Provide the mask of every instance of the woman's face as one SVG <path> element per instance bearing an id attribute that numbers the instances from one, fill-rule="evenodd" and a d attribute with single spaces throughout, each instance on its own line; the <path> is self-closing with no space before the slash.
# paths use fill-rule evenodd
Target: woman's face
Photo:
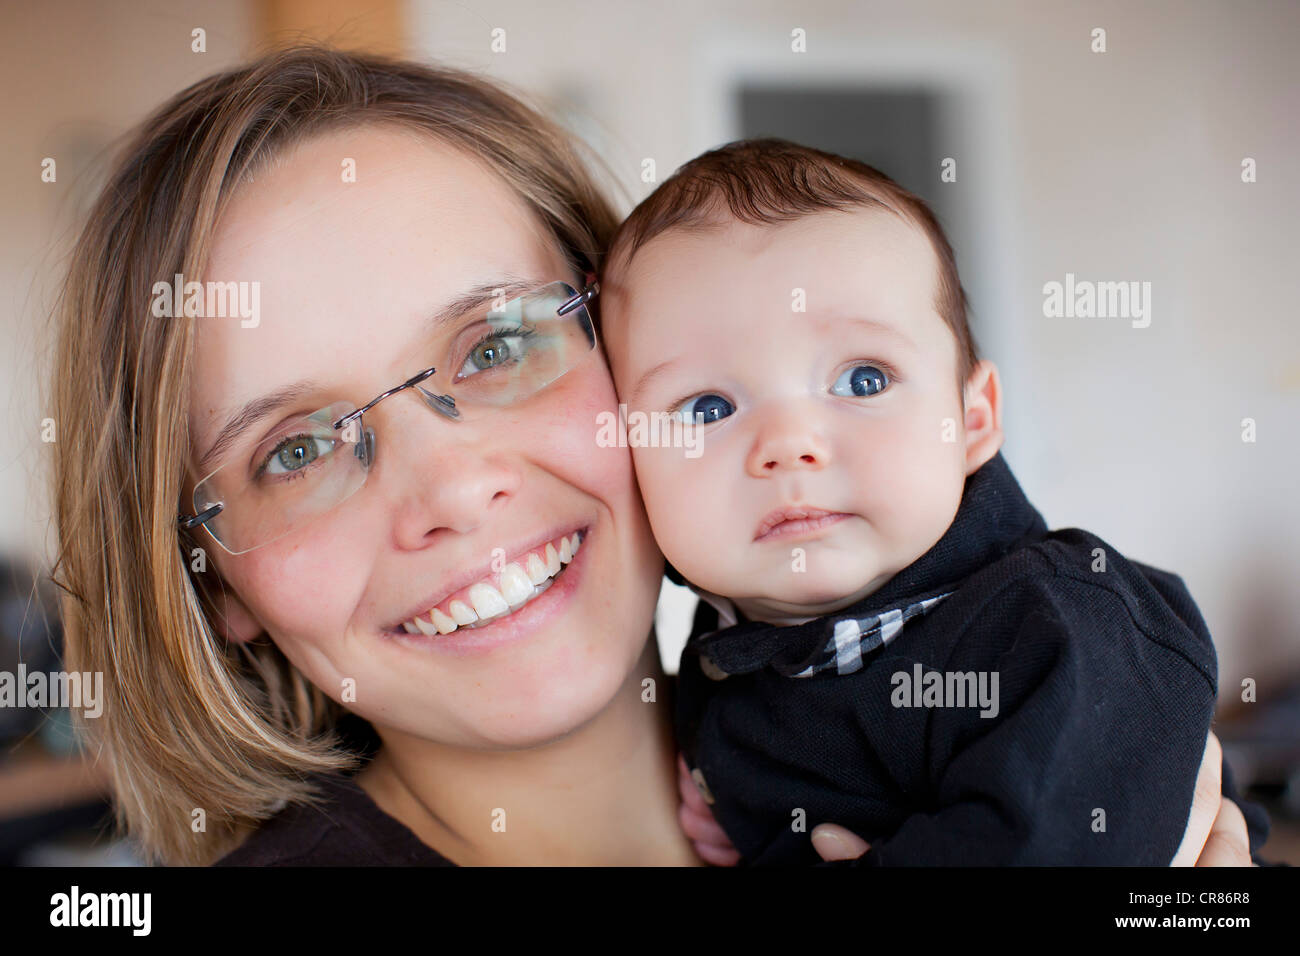
<path id="1" fill-rule="evenodd" d="M 212 546 L 208 557 L 232 592 L 226 629 L 233 639 L 249 639 L 263 630 L 315 685 L 373 723 L 449 745 L 490 748 L 532 746 L 571 731 L 598 713 L 627 681 L 648 637 L 663 566 L 638 497 L 627 450 L 597 446 L 597 415 L 618 405 L 603 357 L 597 349 L 545 390 L 484 420 L 457 423 L 432 412 L 411 388 L 390 396 L 365 415 L 376 436 L 376 457 L 363 487 L 323 517 L 264 547 L 234 557 Z M 191 473 L 228 418 L 247 403 L 305 379 L 314 385 L 252 426 L 258 438 L 286 420 L 343 399 L 359 406 L 435 362 L 419 349 L 432 317 L 467 290 L 520 277 L 540 286 L 557 279 L 575 282 L 558 249 L 528 208 L 495 175 L 458 151 L 413 132 L 366 126 L 308 139 L 240 188 L 220 223 L 206 280 L 260 282 L 260 315 L 252 328 L 235 318 L 199 318 L 190 400 Z M 490 625 L 442 636 L 407 635 L 400 622 L 494 572 L 548 540 L 584 533 L 578 555 L 540 596 Z M 341 174 L 355 163 L 355 182 Z"/>

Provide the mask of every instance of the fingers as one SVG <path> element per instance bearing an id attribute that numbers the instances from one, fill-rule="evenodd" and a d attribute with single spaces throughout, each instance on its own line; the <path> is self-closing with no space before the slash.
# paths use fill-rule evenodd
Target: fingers
<path id="1" fill-rule="evenodd" d="M 679 794 L 684 804 L 701 813 L 709 813 L 708 807 L 690 775 L 690 770 L 680 752 L 677 760 L 678 774 Z"/>
<path id="2" fill-rule="evenodd" d="M 811 836 L 814 847 L 824 861 L 856 859 L 869 850 L 869 844 L 847 829 L 833 824 L 821 824 L 813 829 Z"/>
<path id="3" fill-rule="evenodd" d="M 734 849 L 724 850 L 702 844 L 695 844 L 695 850 L 701 859 L 713 866 L 726 867 L 736 866 L 740 859 L 740 853 Z"/>
<path id="4" fill-rule="evenodd" d="M 735 866 L 741 858 L 723 829 L 715 820 L 710 809 L 695 785 L 683 757 L 678 755 L 678 780 L 681 802 L 678 812 L 679 825 L 692 841 L 695 850 L 702 860 L 714 866 Z"/>
<path id="5" fill-rule="evenodd" d="M 723 829 L 710 814 L 702 814 L 683 804 L 679 808 L 679 822 L 686 833 L 692 840 L 724 847 L 730 846 L 730 842 Z"/>
<path id="6" fill-rule="evenodd" d="M 1196 866 L 1251 866 L 1249 847 L 1249 835 L 1245 819 L 1237 805 L 1232 800 L 1223 800 L 1209 836 L 1196 862 Z"/>
<path id="7" fill-rule="evenodd" d="M 1197 861 L 1219 815 L 1222 796 L 1221 787 L 1222 750 L 1217 738 L 1211 731 L 1208 737 L 1195 785 L 1192 806 L 1182 841 L 1170 865 L 1186 867 L 1198 865 Z"/>
<path id="8" fill-rule="evenodd" d="M 735 866 L 740 860 L 740 853 L 733 847 L 723 831 L 711 818 L 706 820 L 692 813 L 686 806 L 682 805 L 678 812 L 679 824 L 690 839 L 697 855 L 706 862 L 716 866 Z"/>

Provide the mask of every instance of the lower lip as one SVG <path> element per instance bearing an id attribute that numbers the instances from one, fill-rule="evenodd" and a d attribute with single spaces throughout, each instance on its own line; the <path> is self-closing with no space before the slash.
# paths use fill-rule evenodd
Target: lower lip
<path id="1" fill-rule="evenodd" d="M 516 611 L 476 628 L 460 628 L 446 635 L 414 635 L 404 632 L 384 632 L 383 636 L 410 648 L 464 657 L 484 656 L 503 647 L 515 644 L 532 636 L 566 613 L 572 597 L 582 583 L 591 542 L 590 527 L 581 529 L 583 537 L 579 551 L 542 594 L 525 604 Z"/>
<path id="2" fill-rule="evenodd" d="M 835 513 L 813 518 L 797 519 L 783 522 L 770 529 L 755 541 L 759 542 L 775 539 L 785 539 L 809 536 L 817 533 L 852 516 L 847 513 Z"/>

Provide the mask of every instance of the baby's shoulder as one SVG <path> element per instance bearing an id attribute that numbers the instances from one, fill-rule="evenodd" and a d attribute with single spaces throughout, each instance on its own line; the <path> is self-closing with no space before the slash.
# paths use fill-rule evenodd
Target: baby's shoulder
<path id="1" fill-rule="evenodd" d="M 1072 658 L 1131 656 L 1135 661 L 1153 653 L 1174 654 L 1202 673 L 1212 686 L 1217 682 L 1217 666 L 1212 642 L 1203 618 L 1179 576 L 1129 559 L 1098 535 L 1076 528 L 1057 530 L 1011 551 L 974 573 L 957 590 L 947 616 L 957 613 L 959 619 L 949 622 L 963 634 L 953 651 L 974 647 L 980 657 L 993 657 L 1030 646 L 1061 645 Z"/>

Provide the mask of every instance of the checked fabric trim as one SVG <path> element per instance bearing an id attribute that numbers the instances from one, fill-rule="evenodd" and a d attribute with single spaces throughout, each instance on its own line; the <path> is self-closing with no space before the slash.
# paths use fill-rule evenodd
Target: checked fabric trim
<path id="1" fill-rule="evenodd" d="M 806 678 L 833 669 L 839 675 L 846 675 L 862 669 L 866 657 L 893 641 L 907 622 L 925 614 L 953 592 L 949 591 L 900 608 L 892 608 L 864 618 L 843 618 L 835 621 L 832 635 L 823 646 L 801 664 L 791 667 L 775 666 L 785 677 Z"/>

